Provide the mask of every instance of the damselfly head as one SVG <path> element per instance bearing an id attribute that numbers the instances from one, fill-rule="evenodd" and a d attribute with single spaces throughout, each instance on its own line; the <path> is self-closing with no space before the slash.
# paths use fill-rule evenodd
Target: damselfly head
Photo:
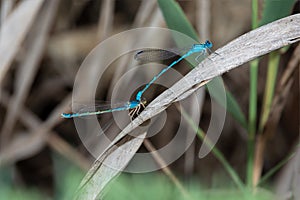
<path id="1" fill-rule="evenodd" d="M 210 48 L 214 45 L 209 41 L 208 40 L 205 42 L 205 46 L 208 48 Z"/>

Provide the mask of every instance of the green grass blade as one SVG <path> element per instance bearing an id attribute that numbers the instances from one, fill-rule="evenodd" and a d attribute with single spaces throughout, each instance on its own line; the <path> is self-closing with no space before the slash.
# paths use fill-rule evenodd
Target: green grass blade
<path id="1" fill-rule="evenodd" d="M 158 0 L 158 3 L 163 14 L 165 20 L 169 28 L 185 34 L 197 41 L 199 41 L 197 33 L 194 29 L 190 22 L 189 22 L 179 4 L 173 0 Z M 176 38 L 176 42 L 179 47 L 185 47 L 186 43 L 181 43 L 185 41 L 177 41 Z"/>
<path id="2" fill-rule="evenodd" d="M 260 26 L 274 21 L 281 18 L 288 16 L 292 11 L 292 9 L 295 4 L 297 0 L 265 0 L 264 3 L 263 13 L 262 16 L 263 16 L 259 24 L 260 24 Z"/>

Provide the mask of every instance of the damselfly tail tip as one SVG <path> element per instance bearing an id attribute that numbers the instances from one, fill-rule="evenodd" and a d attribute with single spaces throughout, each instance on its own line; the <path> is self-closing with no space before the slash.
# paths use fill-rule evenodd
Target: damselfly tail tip
<path id="1" fill-rule="evenodd" d="M 72 118 L 72 114 L 70 113 L 62 113 L 61 116 L 63 118 Z"/>

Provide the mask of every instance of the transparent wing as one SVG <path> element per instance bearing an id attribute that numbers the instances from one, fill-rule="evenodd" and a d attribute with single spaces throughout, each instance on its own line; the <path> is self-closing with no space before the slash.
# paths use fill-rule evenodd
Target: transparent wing
<path id="1" fill-rule="evenodd" d="M 100 111 L 112 110 L 112 109 L 126 106 L 129 103 L 127 102 L 121 102 L 112 104 L 111 102 L 107 101 L 108 102 L 103 101 L 103 102 L 96 101 L 94 105 L 92 103 L 88 103 L 80 104 L 76 103 L 75 107 L 74 105 L 74 112 L 83 113 L 87 112 Z"/>
<path id="2" fill-rule="evenodd" d="M 106 110 L 111 109 L 112 105 L 111 106 L 111 102 L 107 101 L 97 101 L 93 103 L 89 102 L 77 102 L 73 103 L 72 108 L 73 112 L 79 113 L 90 112 L 97 110 Z"/>
<path id="3" fill-rule="evenodd" d="M 140 62 L 152 62 L 169 59 L 179 55 L 181 55 L 188 51 L 190 49 L 188 48 L 174 48 L 166 50 L 162 49 L 154 49 L 148 48 L 150 49 L 144 49 L 139 51 L 134 55 L 134 59 Z"/>

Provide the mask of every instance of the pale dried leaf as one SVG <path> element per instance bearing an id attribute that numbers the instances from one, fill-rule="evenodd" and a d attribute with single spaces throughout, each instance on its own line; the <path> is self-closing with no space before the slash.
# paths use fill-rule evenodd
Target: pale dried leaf
<path id="1" fill-rule="evenodd" d="M 16 54 L 22 42 L 29 30 L 44 0 L 26 0 L 21 2 L 17 7 L 8 17 L 3 24 L 0 31 L 0 84 L 3 78 Z"/>
<path id="2" fill-rule="evenodd" d="M 2 141 L 6 141 L 6 139 L 10 134 L 19 113 L 20 108 L 23 106 L 23 103 L 27 97 L 28 93 L 37 71 L 39 62 L 42 56 L 44 47 L 46 43 L 51 26 L 53 20 L 56 12 L 55 12 L 59 2 L 58 0 L 54 0 L 50 1 L 47 1 L 42 8 L 42 9 L 38 16 L 39 20 L 38 20 L 33 28 L 30 35 L 27 48 L 26 55 L 24 62 L 18 69 L 17 79 L 16 86 L 16 93 L 13 98 L 8 108 L 5 121 L 3 126 L 1 135 Z"/>

